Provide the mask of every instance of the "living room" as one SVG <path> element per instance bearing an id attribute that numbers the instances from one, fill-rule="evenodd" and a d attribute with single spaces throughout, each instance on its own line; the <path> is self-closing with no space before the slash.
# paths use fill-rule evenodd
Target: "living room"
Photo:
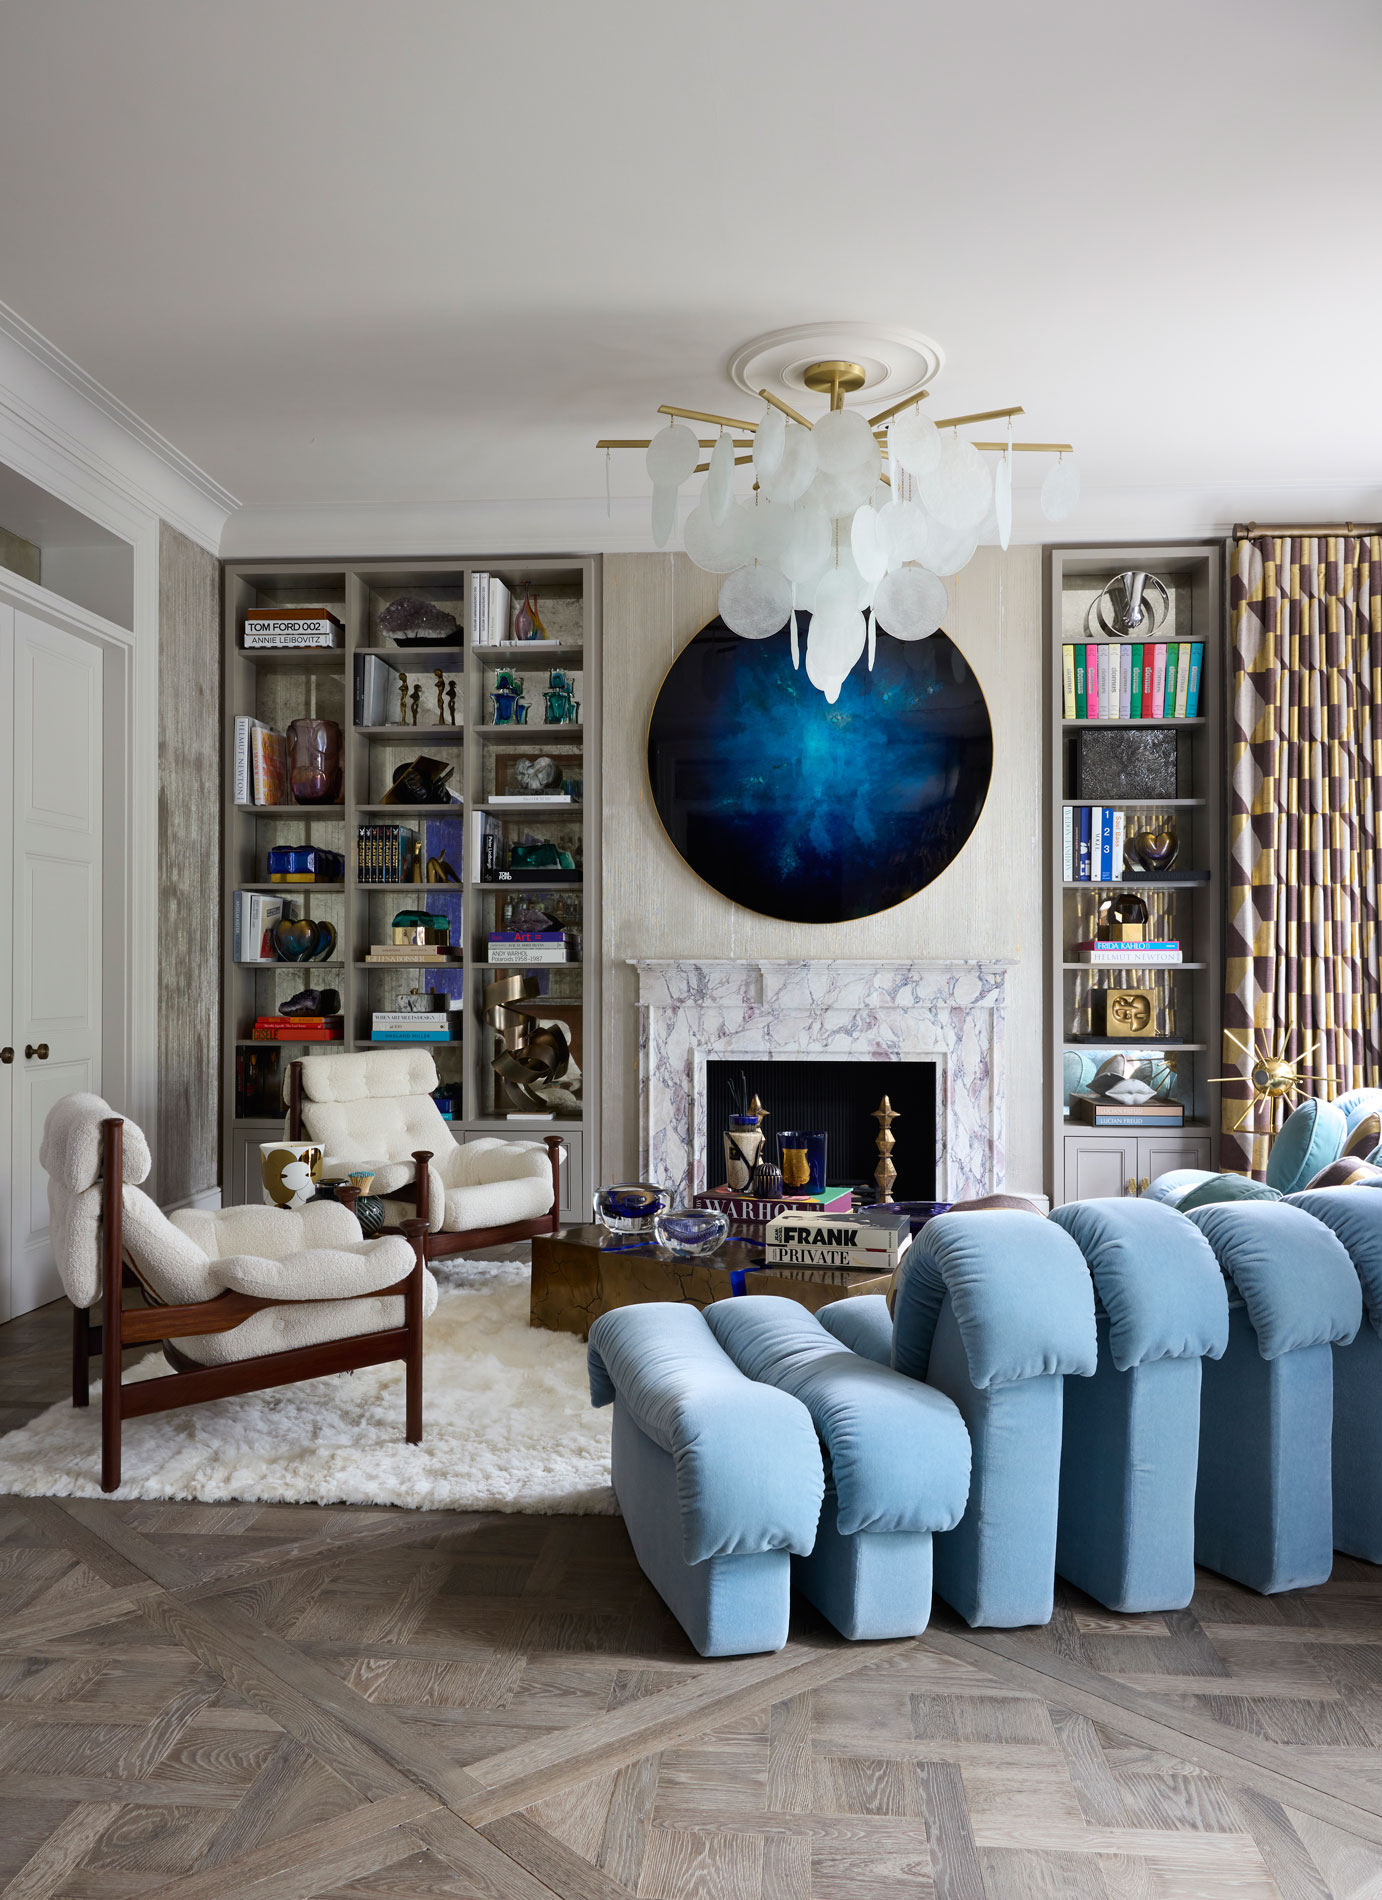
<path id="1" fill-rule="evenodd" d="M 1382 539 L 1371 253 L 1351 187 L 1367 173 L 1382 24 L 1362 6 L 1052 11 L 701 5 L 689 13 L 360 0 L 0 0 L 0 889 L 0 1209 L 0 1900 L 403 1895 L 741 1900 L 1373 1895 L 1382 1878 L 1382 1022 L 1378 970 Z"/>

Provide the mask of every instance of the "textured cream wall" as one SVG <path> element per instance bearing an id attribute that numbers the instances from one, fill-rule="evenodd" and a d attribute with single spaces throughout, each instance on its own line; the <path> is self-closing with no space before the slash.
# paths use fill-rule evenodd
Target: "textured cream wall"
<path id="1" fill-rule="evenodd" d="M 821 926 L 776 922 L 738 908 L 703 883 L 670 846 L 652 806 L 646 768 L 646 727 L 661 680 L 676 654 L 715 613 L 718 582 L 680 555 L 606 556 L 604 564 L 603 886 L 604 1038 L 602 1171 L 605 1179 L 629 1178 L 637 1163 L 637 1027 L 630 957 L 794 957 L 959 958 L 1005 956 L 1019 959 L 1010 976 L 1007 1049 L 1008 1185 L 1038 1190 L 1043 1178 L 1041 733 L 1041 549 L 1023 546 L 1006 553 L 985 547 L 951 583 L 947 629 L 975 668 L 987 698 L 995 736 L 995 774 L 980 822 L 962 854 L 927 890 L 886 913 L 848 924 Z"/>

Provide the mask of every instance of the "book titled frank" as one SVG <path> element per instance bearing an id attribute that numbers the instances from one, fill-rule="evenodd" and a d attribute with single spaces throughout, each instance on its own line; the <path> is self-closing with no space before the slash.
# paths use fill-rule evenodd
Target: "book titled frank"
<path id="1" fill-rule="evenodd" d="M 866 1219 L 827 1213 L 784 1213 L 768 1222 L 765 1234 L 765 1254 L 769 1263 L 805 1266 L 872 1267 L 883 1273 L 895 1267 L 911 1241 L 911 1219 L 903 1213 L 892 1216 L 871 1209 Z"/>

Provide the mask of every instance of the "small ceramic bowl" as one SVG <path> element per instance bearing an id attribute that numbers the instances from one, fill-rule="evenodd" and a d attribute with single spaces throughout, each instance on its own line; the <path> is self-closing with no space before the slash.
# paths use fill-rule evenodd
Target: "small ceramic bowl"
<path id="1" fill-rule="evenodd" d="M 713 1254 L 722 1245 L 729 1231 L 728 1217 L 719 1210 L 692 1206 L 671 1209 L 658 1214 L 654 1220 L 654 1232 L 658 1244 L 679 1257 L 690 1258 Z"/>

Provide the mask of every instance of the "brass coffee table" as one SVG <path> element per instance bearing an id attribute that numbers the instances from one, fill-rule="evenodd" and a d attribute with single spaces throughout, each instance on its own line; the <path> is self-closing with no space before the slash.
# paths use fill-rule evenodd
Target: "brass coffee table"
<path id="1" fill-rule="evenodd" d="M 842 1297 L 887 1291 L 891 1276 L 844 1269 L 777 1269 L 754 1266 L 762 1251 L 760 1246 L 730 1238 L 716 1254 L 690 1260 L 678 1258 L 650 1243 L 633 1249 L 596 1225 L 580 1225 L 533 1238 L 530 1325 L 587 1336 L 591 1324 L 603 1312 L 634 1304 L 673 1301 L 703 1306 L 740 1294 L 771 1294 L 792 1298 L 812 1312 Z"/>

